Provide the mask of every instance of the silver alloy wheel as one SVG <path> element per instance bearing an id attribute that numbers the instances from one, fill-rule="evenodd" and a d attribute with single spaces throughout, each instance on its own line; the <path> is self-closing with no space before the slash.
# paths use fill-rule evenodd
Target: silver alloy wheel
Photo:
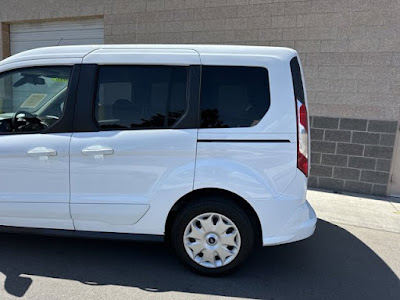
<path id="1" fill-rule="evenodd" d="M 184 232 L 183 240 L 186 252 L 191 258 L 194 261 L 201 266 L 209 268 L 216 268 L 224 266 L 233 261 L 239 253 L 241 244 L 241 239 L 239 231 L 236 225 L 228 218 L 222 214 L 209 212 L 199 215 L 192 219 L 187 226 Z"/>

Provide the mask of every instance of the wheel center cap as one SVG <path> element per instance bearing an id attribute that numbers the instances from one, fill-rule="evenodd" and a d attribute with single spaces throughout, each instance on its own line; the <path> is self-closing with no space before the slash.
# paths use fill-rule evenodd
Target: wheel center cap
<path id="1" fill-rule="evenodd" d="M 213 246 L 217 244 L 218 240 L 218 239 L 217 235 L 216 235 L 212 233 L 206 236 L 206 241 L 208 245 Z"/>

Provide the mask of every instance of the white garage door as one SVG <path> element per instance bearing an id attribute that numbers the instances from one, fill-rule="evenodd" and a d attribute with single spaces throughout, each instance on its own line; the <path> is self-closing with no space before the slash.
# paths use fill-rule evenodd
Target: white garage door
<path id="1" fill-rule="evenodd" d="M 15 54 L 27 50 L 40 47 L 63 45 L 104 44 L 104 24 L 103 19 L 91 19 L 89 20 L 82 20 L 55 22 L 30 23 L 16 24 L 12 24 L 10 27 L 10 40 L 11 54 Z"/>

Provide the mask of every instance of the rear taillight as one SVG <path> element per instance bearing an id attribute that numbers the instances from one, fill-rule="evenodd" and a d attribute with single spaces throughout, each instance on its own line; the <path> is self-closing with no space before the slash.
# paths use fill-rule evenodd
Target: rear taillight
<path id="1" fill-rule="evenodd" d="M 297 166 L 299 170 L 301 170 L 308 178 L 308 122 L 307 109 L 305 104 L 296 99 L 297 113 L 297 119 L 298 117 L 297 124 L 298 133 L 297 154 Z"/>

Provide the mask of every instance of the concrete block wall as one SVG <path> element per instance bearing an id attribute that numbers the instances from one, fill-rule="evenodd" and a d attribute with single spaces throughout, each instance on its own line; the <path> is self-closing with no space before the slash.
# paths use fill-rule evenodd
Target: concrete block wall
<path id="1" fill-rule="evenodd" d="M 298 50 L 302 58 L 308 90 L 311 115 L 318 116 L 386 120 L 399 120 L 400 70 L 400 1 L 396 0 L 199 0 L 78 0 L 71 1 L 55 0 L 29 0 L 29 6 L 25 0 L 0 0 L 0 22 L 4 24 L 20 22 L 81 18 L 99 16 L 104 18 L 106 43 L 194 43 L 287 46 Z M 0 47 L 0 56 L 5 56 L 4 47 Z M 5 30 L 1 40 L 8 38 Z"/>
<path id="2" fill-rule="evenodd" d="M 310 107 L 309 112 L 314 118 L 312 138 L 313 154 L 311 185 L 330 189 L 382 194 L 389 182 L 389 165 L 393 163 L 390 156 L 394 132 L 371 131 L 376 121 L 387 121 L 392 124 L 399 120 L 400 106 L 400 0 L 112 0 L 28 0 L 0 0 L 0 21 L 2 25 L 0 44 L 0 57 L 7 56 L 8 25 L 17 22 L 34 22 L 99 17 L 104 17 L 105 43 L 195 43 L 285 46 L 295 48 L 300 54 L 304 69 Z M 347 121 L 356 127 L 344 128 Z"/>
<path id="3" fill-rule="evenodd" d="M 343 191 L 379 195 L 386 195 L 388 186 L 392 158 L 398 122 L 342 118 L 311 117 L 311 175 L 309 181 L 309 186 L 337 191 Z"/>

